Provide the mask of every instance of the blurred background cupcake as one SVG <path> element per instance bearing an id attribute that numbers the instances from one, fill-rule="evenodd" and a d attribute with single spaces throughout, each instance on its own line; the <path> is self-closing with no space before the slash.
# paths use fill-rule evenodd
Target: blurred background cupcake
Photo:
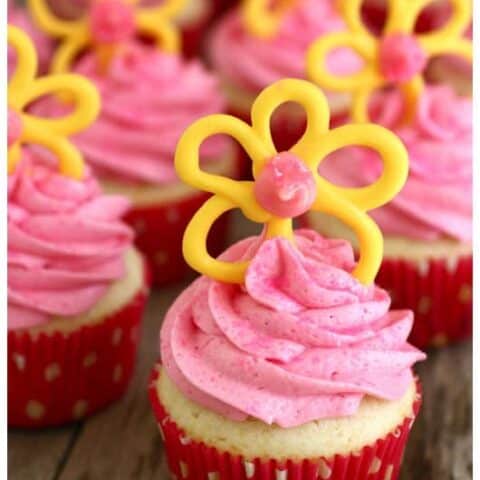
<path id="1" fill-rule="evenodd" d="M 244 0 L 222 18 L 212 32 L 208 45 L 209 59 L 213 67 L 220 76 L 229 104 L 229 111 L 240 118 L 248 121 L 250 108 L 255 97 L 263 88 L 282 78 L 305 78 L 305 67 L 304 58 L 308 47 L 315 39 L 327 32 L 345 30 L 345 25 L 337 10 L 335 1 L 302 0 L 290 2 L 280 2 L 275 6 L 269 6 L 268 2 L 259 2 L 255 0 Z M 302 134 L 305 124 L 305 118 L 302 110 L 292 103 L 283 107 L 273 119 L 273 137 L 280 150 L 289 148 Z M 330 67 L 338 73 L 350 73 L 357 70 L 361 66 L 356 55 L 349 51 L 339 50 L 330 57 Z M 333 123 L 344 116 L 349 106 L 349 95 L 327 92 Z"/>
<path id="2" fill-rule="evenodd" d="M 179 40 L 175 27 L 170 23 L 172 11 L 166 12 L 160 7 L 134 9 L 121 1 L 101 0 L 94 5 L 84 20 L 76 24 L 83 33 L 72 33 L 73 23 L 53 17 L 42 1 L 31 0 L 30 4 L 35 18 L 46 31 L 53 35 L 70 28 L 68 35 L 60 39 L 60 44 L 53 61 L 53 70 L 60 71 L 72 70 L 92 79 L 102 96 L 102 108 L 98 121 L 90 128 L 73 139 L 99 177 L 105 192 L 125 195 L 133 202 L 133 207 L 125 218 L 137 232 L 136 243 L 151 263 L 155 284 L 162 284 L 180 279 L 189 271 L 181 256 L 181 240 L 184 229 L 194 211 L 209 197 L 182 184 L 177 178 L 173 163 L 176 144 L 182 132 L 191 122 L 205 114 L 222 112 L 225 104 L 217 79 L 197 60 L 185 61 L 178 52 Z M 236 145 L 218 136 L 202 148 L 202 161 L 212 171 L 235 177 L 239 171 Z M 218 222 L 210 243 L 213 253 L 219 253 L 223 248 L 227 226 L 225 217 Z M 36 110 L 49 117 L 63 110 L 59 102 L 49 99 L 36 105 Z M 123 9 L 117 24 L 103 21 L 112 9 Z M 137 37 L 136 33 L 153 35 L 157 44 L 146 44 Z M 84 34 L 86 40 L 73 54 L 69 49 Z M 47 14 L 59 28 L 51 28 L 44 18 Z"/>
<path id="3" fill-rule="evenodd" d="M 140 5 L 147 6 L 151 6 L 175 3 L 178 7 L 175 15 L 174 20 L 181 32 L 182 36 L 182 51 L 188 58 L 197 55 L 201 50 L 203 37 L 210 22 L 215 15 L 220 7 L 216 7 L 216 2 L 212 0 L 176 0 L 173 2 L 170 0 L 140 0 Z M 61 18 L 71 20 L 81 18 L 89 9 L 96 0 L 48 0 L 48 5 L 55 14 Z"/>
<path id="4" fill-rule="evenodd" d="M 457 1 L 452 20 L 440 29 L 421 34 L 410 31 L 419 11 L 405 12 L 403 19 L 394 13 L 400 3 L 391 2 L 390 31 L 401 32 L 374 37 L 366 29 L 356 35 L 358 42 L 371 43 L 373 50 L 365 53 L 366 68 L 362 77 L 352 78 L 336 83 L 334 76 L 324 75 L 322 66 L 329 47 L 337 44 L 331 39 L 321 39 L 311 49 L 308 60 L 310 73 L 320 86 L 337 86 L 351 92 L 354 98 L 351 116 L 361 122 L 370 119 L 394 131 L 404 142 L 410 157 L 410 174 L 404 190 L 390 204 L 371 213 L 385 233 L 385 256 L 377 281 L 391 293 L 394 307 L 413 309 L 416 319 L 410 340 L 419 347 L 436 346 L 471 336 L 472 326 L 472 106 L 471 98 L 458 96 L 450 85 L 427 85 L 423 77 L 429 58 L 435 54 L 457 52 L 466 61 L 471 60 L 471 44 L 462 34 L 472 20 L 469 1 Z M 359 186 L 381 176 L 382 169 L 377 156 L 368 150 L 355 148 L 338 152 L 323 166 L 322 174 L 337 183 L 348 186 Z M 359 245 L 354 235 L 341 223 L 317 213 L 308 213 L 306 224 L 327 235 L 351 240 L 354 245 Z"/>
<path id="5" fill-rule="evenodd" d="M 119 398 L 127 387 L 134 369 L 140 324 L 147 293 L 147 282 L 143 259 L 133 246 L 133 232 L 121 219 L 130 204 L 125 197 L 103 195 L 98 184 L 76 150 L 65 136 L 87 127 L 95 118 L 99 109 L 98 95 L 91 84 L 79 76 L 45 77 L 39 81 L 30 77 L 35 71 L 35 58 L 33 46 L 22 31 L 9 26 L 9 45 L 15 50 L 23 70 L 16 70 L 9 84 L 8 99 L 9 110 L 8 121 L 9 168 L 8 189 L 8 421 L 10 426 L 37 427 L 55 425 L 83 418 Z M 24 108 L 40 94 L 56 94 L 60 88 L 76 101 L 72 116 L 53 121 L 26 114 Z M 29 148 L 33 143 L 44 148 L 41 155 Z"/>
<path id="6" fill-rule="evenodd" d="M 365 212 L 365 205 L 381 205 L 397 193 L 406 179 L 408 167 L 406 151 L 395 135 L 376 125 L 363 125 L 329 131 L 327 101 L 318 89 L 306 81 L 287 79 L 269 86 L 254 103 L 254 126 L 208 117 L 192 125 L 179 142 L 176 159 L 179 175 L 187 183 L 206 185 L 215 194 L 194 217 L 184 236 L 185 258 L 204 275 L 183 292 L 168 311 L 160 335 L 161 362 L 156 365 L 150 387 L 151 402 L 164 443 L 171 474 L 180 478 L 252 478 L 267 480 L 274 478 L 374 480 L 397 479 L 408 435 L 420 405 L 420 390 L 411 367 L 426 356 L 407 342 L 414 315 L 408 310 L 391 310 L 389 294 L 372 283 L 381 260 L 381 233 Z M 370 186 L 368 190 L 346 191 L 327 184 L 316 172 L 325 152 L 358 142 L 381 150 L 389 179 Z M 254 182 L 238 182 L 198 173 L 198 144 L 213 133 L 227 129 L 253 152 Z M 206 255 L 204 236 L 220 211 L 240 206 L 249 220 L 265 223 L 262 234 L 236 243 L 216 261 Z M 277 153 L 270 141 L 260 134 L 270 118 L 272 108 L 294 100 L 311 113 L 305 136 L 290 151 Z M 311 209 L 338 213 L 365 236 L 359 262 L 355 262 L 353 249 L 347 241 L 327 239 L 310 230 L 292 230 L 292 217 Z"/>

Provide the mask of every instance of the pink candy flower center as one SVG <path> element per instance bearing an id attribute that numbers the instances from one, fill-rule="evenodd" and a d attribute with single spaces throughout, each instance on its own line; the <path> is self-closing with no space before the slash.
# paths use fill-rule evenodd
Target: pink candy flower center
<path id="1" fill-rule="evenodd" d="M 401 33 L 387 35 L 381 42 L 379 53 L 380 70 L 387 80 L 394 83 L 406 82 L 410 80 L 417 74 L 423 71 L 427 62 L 427 57 L 424 51 L 414 36 Z"/>
<path id="2" fill-rule="evenodd" d="M 10 147 L 20 139 L 23 129 L 22 120 L 19 114 L 12 109 L 10 107 L 8 110 L 8 130 L 7 139 L 8 147 Z"/>
<path id="3" fill-rule="evenodd" d="M 122 0 L 95 0 L 91 8 L 90 15 L 90 28 L 92 36 L 97 43 L 117 43 L 125 41 L 132 37 L 136 30 L 134 10 L 134 6 L 126 3 Z"/>
<path id="4" fill-rule="evenodd" d="M 269 161 L 265 166 L 256 180 L 254 187 L 254 194 L 259 204 L 266 210 L 278 217 L 285 218 L 292 218 L 300 215 L 309 210 L 315 200 L 317 194 L 316 183 L 314 178 L 311 172 L 302 161 L 289 152 L 282 152 Z"/>

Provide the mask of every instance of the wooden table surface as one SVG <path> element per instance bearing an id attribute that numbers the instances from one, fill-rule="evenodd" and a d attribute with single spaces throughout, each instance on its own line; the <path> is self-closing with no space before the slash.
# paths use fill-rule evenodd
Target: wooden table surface
<path id="1" fill-rule="evenodd" d="M 8 436 L 9 480 L 167 480 L 168 476 L 161 440 L 151 412 L 147 394 L 148 377 L 158 354 L 158 333 L 165 311 L 185 285 L 177 286 L 153 292 L 145 315 L 143 336 L 136 374 L 126 395 L 121 401 L 82 423 L 61 428 L 37 432 L 10 430 Z M 430 352 L 428 361 L 418 366 L 417 371 L 422 380 L 424 392 L 424 404 L 411 435 L 402 471 L 402 480 L 472 480 L 472 354 L 471 341 L 437 351 Z M 236 222 L 232 238 L 238 238 L 245 229 L 242 222 Z"/>

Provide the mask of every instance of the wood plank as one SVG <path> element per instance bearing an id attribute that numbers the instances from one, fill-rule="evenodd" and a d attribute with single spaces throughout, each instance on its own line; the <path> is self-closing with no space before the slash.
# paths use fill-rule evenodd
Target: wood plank
<path id="1" fill-rule="evenodd" d="M 165 312 L 173 300 L 185 286 L 179 285 L 175 287 L 156 292 L 150 299 L 145 317 L 141 351 L 135 377 L 126 395 L 122 400 L 103 412 L 86 421 L 81 434 L 74 446 L 64 468 L 58 478 L 60 480 L 101 480 L 110 478 L 117 480 L 133 480 L 162 479 L 167 478 L 161 438 L 156 427 L 147 394 L 148 377 L 159 353 L 159 331 Z"/>
<path id="2" fill-rule="evenodd" d="M 472 480 L 472 346 L 470 342 L 436 351 L 430 352 L 427 362 L 418 366 L 417 370 L 422 380 L 424 395 L 423 407 L 412 432 L 402 474 L 402 480 Z"/>
<path id="3" fill-rule="evenodd" d="M 67 455 L 71 444 L 79 428 L 78 426 L 67 427 L 36 432 L 32 431 L 10 429 L 8 433 L 8 478 L 15 480 L 54 480 L 57 474 L 57 470 Z"/>

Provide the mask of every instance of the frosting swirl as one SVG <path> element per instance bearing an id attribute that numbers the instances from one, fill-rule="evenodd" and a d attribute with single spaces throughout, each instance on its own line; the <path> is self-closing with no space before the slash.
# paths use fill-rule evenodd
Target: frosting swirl
<path id="1" fill-rule="evenodd" d="M 224 111 L 224 100 L 220 93 L 217 79 L 205 70 L 199 61 L 184 61 L 180 56 L 162 53 L 154 48 L 135 42 L 123 46 L 124 50 L 113 58 L 106 75 L 99 71 L 95 52 L 87 52 L 74 67 L 76 72 L 91 79 L 99 90 L 102 100 L 102 109 L 99 117 L 91 127 L 72 138 L 97 174 L 104 176 L 112 176 L 122 180 L 140 183 L 166 184 L 178 181 L 173 162 L 177 142 L 186 127 L 200 117 Z M 202 147 L 201 154 L 203 160 L 213 160 L 223 153 L 227 145 L 225 137 L 209 139 Z M 51 98 L 37 105 L 37 114 L 44 116 L 54 116 L 62 110 L 55 99 Z"/>
<path id="2" fill-rule="evenodd" d="M 411 126 L 398 126 L 402 113 L 402 102 L 397 93 L 390 92 L 380 96 L 373 107 L 372 116 L 378 122 L 394 130 L 408 148 L 410 162 L 410 175 L 405 187 L 391 203 L 371 213 L 384 232 L 425 240 L 432 240 L 447 236 L 461 241 L 470 242 L 472 238 L 472 104 L 470 99 L 458 97 L 448 86 L 427 87 L 419 103 L 415 120 Z M 360 156 L 364 168 L 359 170 L 361 175 L 366 178 L 376 174 L 372 156 L 369 152 L 361 151 Z"/>
<path id="3" fill-rule="evenodd" d="M 124 275 L 124 254 L 132 244 L 133 232 L 120 220 L 130 205 L 124 197 L 102 195 L 98 184 L 87 169 L 84 181 L 76 181 L 60 175 L 52 162 L 24 149 L 24 156 L 9 189 L 8 218 L 8 329 L 16 329 L 40 325 L 48 322 L 53 316 L 72 316 L 86 312 L 101 298 L 112 283 Z"/>
<path id="4" fill-rule="evenodd" d="M 161 334 L 162 361 L 168 375 L 182 392 L 192 400 L 229 418 L 240 421 L 250 416 L 271 424 L 290 427 L 321 418 L 353 415 L 365 394 L 387 399 L 400 399 L 413 380 L 411 365 L 426 357 L 406 341 L 412 327 L 413 315 L 408 311 L 389 311 L 390 299 L 386 292 L 374 286 L 364 287 L 350 273 L 355 265 L 352 247 L 345 241 L 324 239 L 313 231 L 299 230 L 296 235 L 296 248 L 285 239 L 276 238 L 260 243 L 258 238 L 250 238 L 231 247 L 223 256 L 230 261 L 253 257 L 243 286 L 226 284 L 202 277 L 192 284 L 177 300 L 167 315 Z"/>
<path id="5" fill-rule="evenodd" d="M 220 23 L 212 38 L 211 47 L 211 59 L 216 68 L 225 78 L 254 92 L 258 91 L 282 78 L 305 78 L 305 55 L 308 48 L 313 41 L 325 33 L 344 30 L 345 25 L 341 17 L 336 11 L 333 1 L 304 0 L 288 14 L 276 36 L 271 39 L 262 39 L 251 35 L 244 27 L 240 13 L 236 10 L 226 15 Z M 352 51 L 347 49 L 340 49 L 332 54 L 329 60 L 329 66 L 333 72 L 341 74 L 353 73 L 361 67 L 362 63 Z"/>
<path id="6" fill-rule="evenodd" d="M 410 170 L 408 179 L 402 191 L 388 204 L 370 213 L 385 234 L 398 235 L 413 239 L 430 241 L 447 237 L 471 243 L 472 235 L 472 104 L 470 99 L 459 97 L 447 86 L 428 86 L 419 102 L 415 120 L 410 125 L 402 125 L 403 105 L 401 96 L 395 91 L 380 93 L 373 100 L 370 115 L 374 121 L 392 130 L 402 139 L 409 153 Z M 349 148 L 335 153 L 321 168 L 322 175 L 338 185 L 356 187 L 371 183 L 381 173 L 381 164 L 376 154 L 368 150 L 356 148 Z"/>

